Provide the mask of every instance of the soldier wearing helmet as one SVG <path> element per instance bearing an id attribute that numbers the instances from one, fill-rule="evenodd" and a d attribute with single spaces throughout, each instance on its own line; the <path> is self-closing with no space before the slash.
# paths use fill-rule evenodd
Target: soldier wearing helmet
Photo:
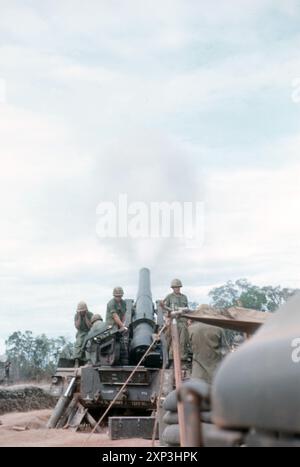
<path id="1" fill-rule="evenodd" d="M 91 320 L 91 327 L 87 336 L 86 339 L 91 338 L 91 336 L 92 336 L 96 335 L 99 330 L 101 330 L 101 332 L 106 328 L 106 324 L 104 324 L 101 315 L 97 314 L 94 314 Z"/>
<path id="2" fill-rule="evenodd" d="M 89 311 L 86 303 L 82 301 L 78 303 L 77 310 L 74 320 L 75 322 L 75 326 L 77 330 L 75 346 L 74 353 L 75 363 L 77 367 L 79 364 L 79 360 L 83 358 L 83 346 L 87 335 L 91 327 L 91 321 L 93 314 Z"/>
<path id="3" fill-rule="evenodd" d="M 91 320 L 92 328 L 94 324 L 98 321 L 98 322 L 100 321 L 102 322 L 103 320 L 101 316 L 102 315 L 97 314 L 93 315 L 93 316 Z"/>
<path id="4" fill-rule="evenodd" d="M 94 314 L 91 320 L 91 327 L 88 333 L 85 338 L 84 342 L 83 347 L 85 350 L 86 361 L 90 362 L 94 359 L 92 357 L 93 345 L 92 345 L 87 342 L 102 333 L 106 330 L 108 329 L 106 323 L 104 323 L 102 317 L 98 314 Z"/>
<path id="5" fill-rule="evenodd" d="M 162 308 L 167 307 L 176 309 L 188 306 L 188 300 L 187 296 L 181 293 L 182 281 L 176 278 L 172 280 L 171 285 L 173 292 L 167 295 L 165 299 L 161 302 Z M 188 328 L 186 319 L 182 318 L 177 319 L 178 328 L 180 349 L 181 359 L 184 363 L 188 360 L 189 346 L 189 339 Z M 172 348 L 169 353 L 171 360 L 172 358 Z"/>
<path id="6" fill-rule="evenodd" d="M 115 287 L 113 291 L 113 298 L 109 301 L 107 305 L 106 320 L 106 324 L 113 327 L 114 329 L 127 330 L 124 325 L 126 310 L 126 303 L 123 299 L 124 292 L 122 287 Z"/>

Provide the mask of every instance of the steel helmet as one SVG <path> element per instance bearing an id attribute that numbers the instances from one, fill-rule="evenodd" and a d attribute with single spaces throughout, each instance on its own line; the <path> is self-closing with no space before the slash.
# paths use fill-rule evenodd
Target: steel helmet
<path id="1" fill-rule="evenodd" d="M 182 287 L 182 283 L 179 279 L 175 278 L 177 279 L 173 279 L 171 283 L 171 288 L 180 287 Z"/>
<path id="2" fill-rule="evenodd" d="M 103 321 L 102 317 L 98 314 L 97 314 L 93 315 L 93 316 L 91 320 L 91 324 L 92 324 L 97 321 L 99 321 L 97 320 Z"/>
<path id="3" fill-rule="evenodd" d="M 82 301 L 78 303 L 77 310 L 79 312 L 84 311 L 88 311 L 87 304 L 84 302 Z"/>

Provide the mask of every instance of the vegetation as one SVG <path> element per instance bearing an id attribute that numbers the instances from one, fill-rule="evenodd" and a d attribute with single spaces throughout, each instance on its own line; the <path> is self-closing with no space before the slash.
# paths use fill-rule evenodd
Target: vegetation
<path id="1" fill-rule="evenodd" d="M 211 305 L 217 308 L 228 308 L 234 306 L 239 306 L 253 309 L 261 311 L 275 312 L 278 307 L 285 302 L 299 290 L 295 289 L 283 288 L 279 286 L 265 286 L 261 287 L 252 284 L 245 279 L 239 279 L 234 282 L 230 281 L 223 285 L 215 288 L 210 291 L 209 294 Z M 227 344 L 232 346 L 235 336 L 240 333 L 229 330 L 224 330 L 224 336 Z"/>
<path id="2" fill-rule="evenodd" d="M 273 312 L 282 304 L 286 302 L 288 298 L 294 295 L 300 289 L 293 289 L 268 286 L 260 287 L 252 284 L 245 279 L 240 279 L 234 282 L 229 281 L 224 285 L 213 289 L 208 293 L 211 300 L 211 305 L 220 308 L 227 308 L 233 306 L 240 306 L 257 310 Z"/>
<path id="3" fill-rule="evenodd" d="M 36 336 L 30 331 L 23 332 L 18 331 L 10 335 L 6 342 L 6 352 L 7 358 L 12 364 L 12 368 L 14 380 L 39 380 L 51 376 L 55 370 L 59 356 L 62 352 L 67 353 L 72 352 L 72 344 L 67 341 L 65 337 L 61 336 L 57 338 L 49 338 L 44 334 Z"/>

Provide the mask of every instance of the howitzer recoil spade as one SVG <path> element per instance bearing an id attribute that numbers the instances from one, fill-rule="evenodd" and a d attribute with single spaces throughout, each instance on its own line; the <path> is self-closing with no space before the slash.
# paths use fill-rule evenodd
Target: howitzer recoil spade
<path id="1" fill-rule="evenodd" d="M 73 376 L 65 392 L 60 398 L 57 403 L 46 426 L 48 429 L 55 428 L 59 420 L 69 405 L 72 399 L 75 387 L 76 381 L 76 376 Z"/>

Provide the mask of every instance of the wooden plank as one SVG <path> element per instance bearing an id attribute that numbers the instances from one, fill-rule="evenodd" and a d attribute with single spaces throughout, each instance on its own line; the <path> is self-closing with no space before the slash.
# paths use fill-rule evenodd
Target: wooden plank
<path id="1" fill-rule="evenodd" d="M 69 428 L 73 431 L 77 431 L 81 423 L 85 417 L 87 412 L 87 409 L 85 408 L 78 402 L 77 406 L 77 410 L 73 416 L 72 415 L 68 421 L 68 428 Z"/>
<path id="2" fill-rule="evenodd" d="M 220 327 L 225 329 L 229 329 L 240 332 L 244 332 L 248 334 L 252 334 L 257 331 L 262 324 L 262 322 L 248 321 L 243 321 L 235 319 L 224 318 L 220 317 L 194 316 L 190 315 L 181 315 L 184 317 L 193 320 L 191 321 L 196 321 L 211 325 Z"/>

